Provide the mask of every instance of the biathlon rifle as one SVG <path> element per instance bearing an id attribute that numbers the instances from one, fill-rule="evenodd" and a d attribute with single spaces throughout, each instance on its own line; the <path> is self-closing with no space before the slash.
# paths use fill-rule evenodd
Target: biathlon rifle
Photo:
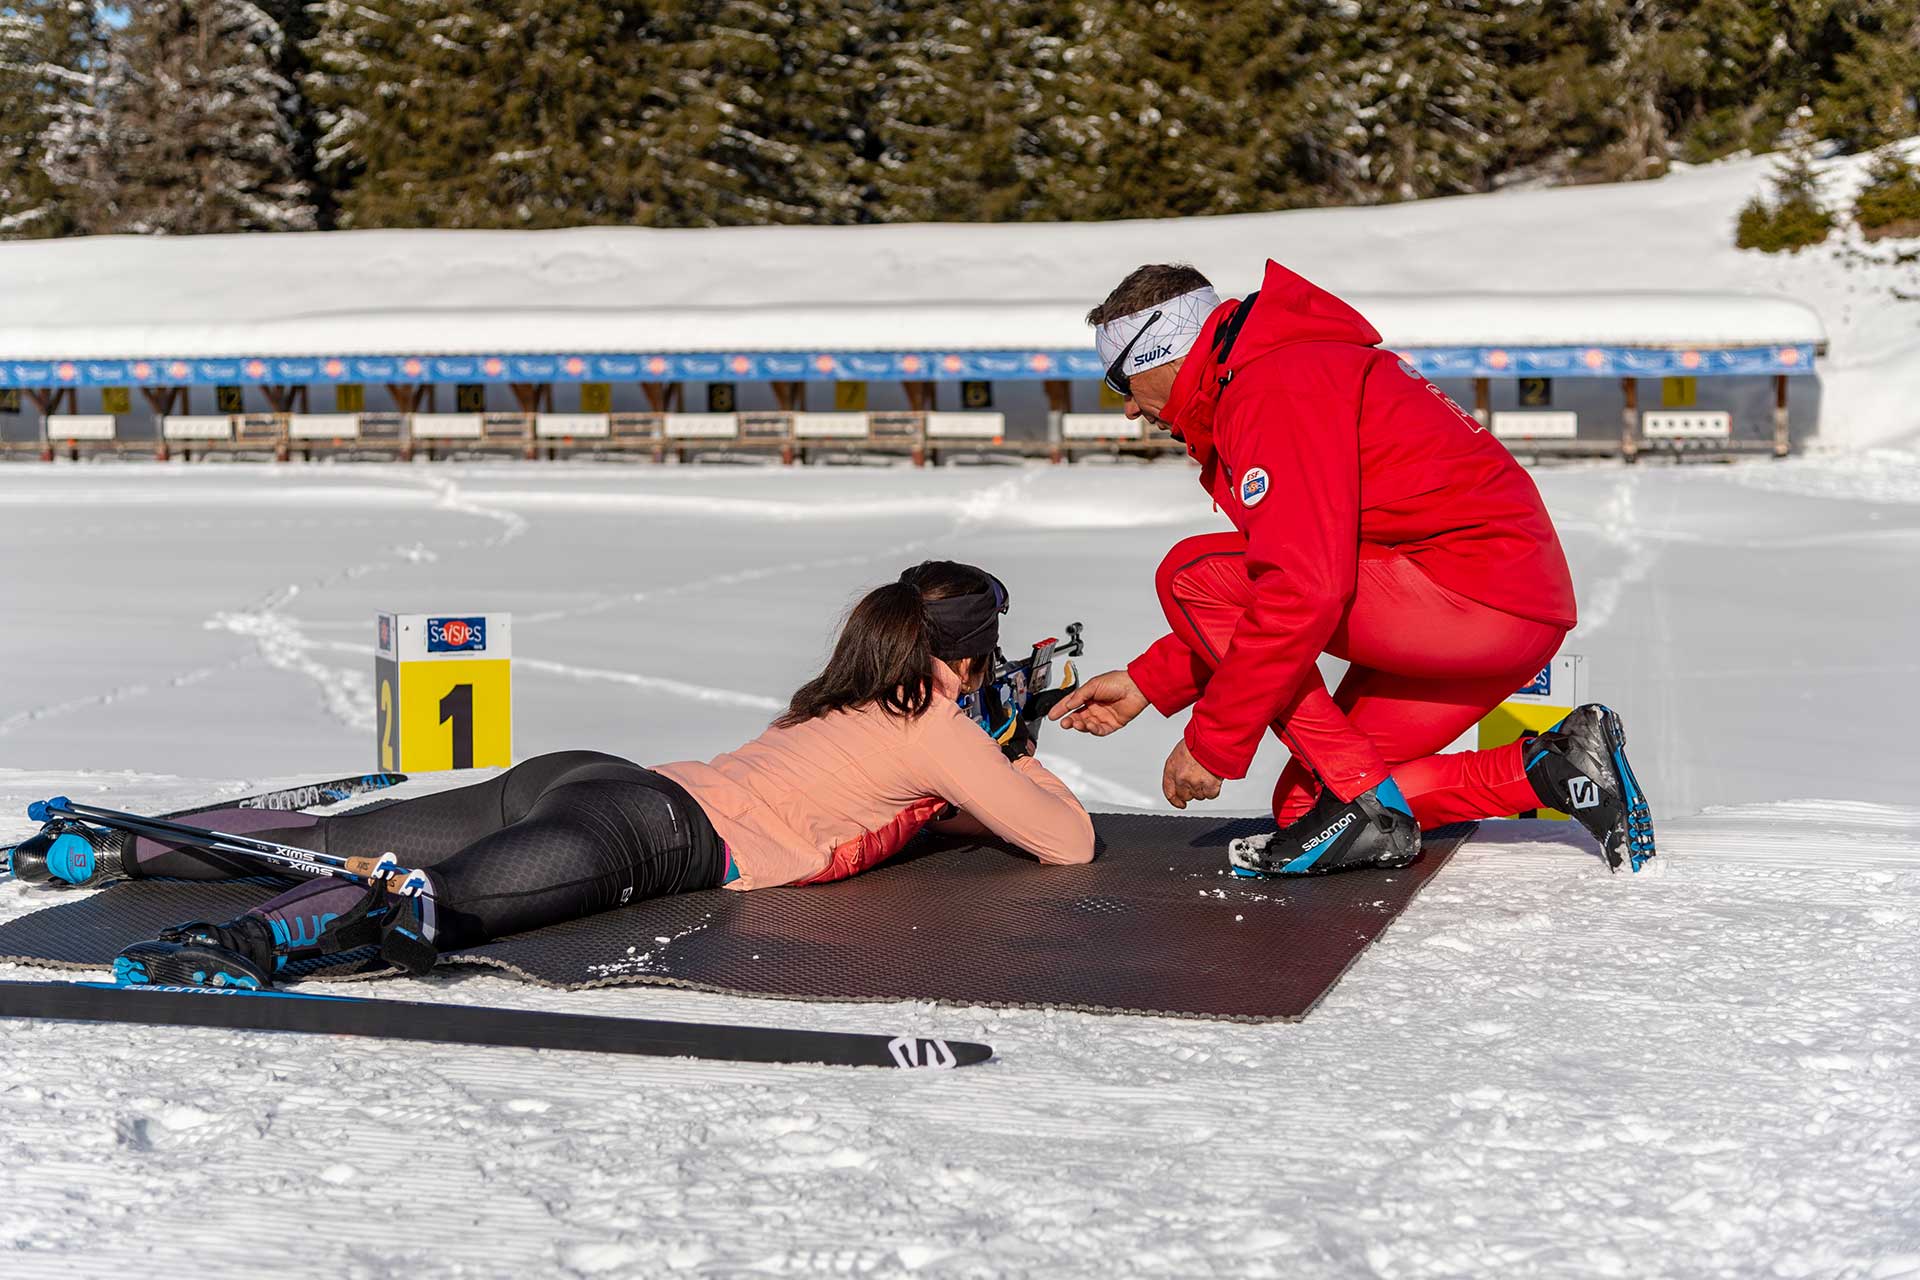
<path id="1" fill-rule="evenodd" d="M 1060 699 L 1077 687 L 1080 681 L 1071 658 L 1084 654 L 1083 623 L 1068 624 L 1065 641 L 1053 636 L 1035 643 L 1029 656 L 1015 662 L 996 649 L 993 669 L 980 690 L 960 698 L 960 706 L 995 740 L 1011 761 L 1032 753 L 1039 725 Z M 1065 659 L 1060 684 L 1052 687 L 1054 659 Z"/>

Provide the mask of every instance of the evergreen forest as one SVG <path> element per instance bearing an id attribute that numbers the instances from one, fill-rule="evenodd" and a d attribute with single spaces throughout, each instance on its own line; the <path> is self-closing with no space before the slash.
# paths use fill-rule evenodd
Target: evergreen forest
<path id="1" fill-rule="evenodd" d="M 1855 151 L 1920 133 L 1920 0 L 1416 0 L 1376 5 L 1350 0 L 613 0 L 128 0 L 0 0 L 0 237 L 395 227 L 504 228 L 1115 219 L 1375 203 L 1533 185 L 1628 180 L 1797 137 Z"/>

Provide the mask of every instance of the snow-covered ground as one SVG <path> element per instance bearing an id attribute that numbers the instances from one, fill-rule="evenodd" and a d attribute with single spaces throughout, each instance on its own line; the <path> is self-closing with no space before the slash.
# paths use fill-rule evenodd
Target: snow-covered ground
<path id="1" fill-rule="evenodd" d="M 0 1023 L 0 1274 L 257 1274 L 273 1264 L 338 1275 L 1463 1276 L 1920 1276 L 1920 740 L 1916 740 L 1920 456 L 1885 452 L 1724 467 L 1586 467 L 1537 472 L 1574 562 L 1595 693 L 1622 709 L 1661 823 L 1662 856 L 1646 874 L 1614 877 L 1560 826 L 1516 824 L 1484 830 L 1302 1025 L 1259 1027 L 912 1005 L 800 1005 L 641 989 L 558 994 L 484 976 L 380 984 L 380 994 L 613 1013 L 941 1033 L 994 1043 L 995 1064 L 942 1075 L 727 1066 L 184 1031 Z M 989 564 L 1014 590 L 1013 639 L 1085 620 L 1095 668 L 1125 660 L 1156 633 L 1152 565 L 1172 539 L 1219 526 L 1185 466 L 909 470 L 502 466 L 259 468 L 105 466 L 1 469 L 0 842 L 25 832 L 20 806 L 55 789 L 153 808 L 372 763 L 371 616 L 377 608 L 514 612 L 519 755 L 589 745 L 655 761 L 734 746 L 817 664 L 840 608 L 908 561 L 942 554 Z M 1174 727 L 1150 717 L 1114 739 L 1048 739 L 1047 755 L 1097 809 L 1151 804 Z M 1223 807 L 1258 810 L 1282 761 L 1276 748 Z M 0 919 L 51 900 L 5 883 Z"/>

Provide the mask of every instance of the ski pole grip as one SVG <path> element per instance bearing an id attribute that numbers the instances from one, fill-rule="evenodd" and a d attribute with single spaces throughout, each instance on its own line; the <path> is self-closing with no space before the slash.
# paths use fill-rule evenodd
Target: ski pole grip
<path id="1" fill-rule="evenodd" d="M 71 800 L 64 796 L 56 796 L 44 801 L 31 802 L 28 807 L 28 816 L 30 821 L 43 822 L 58 815 L 59 811 L 71 811 Z"/>

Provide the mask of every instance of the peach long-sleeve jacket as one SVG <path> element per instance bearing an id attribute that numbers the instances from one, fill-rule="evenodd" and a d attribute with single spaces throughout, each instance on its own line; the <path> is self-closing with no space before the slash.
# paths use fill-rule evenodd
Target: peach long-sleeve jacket
<path id="1" fill-rule="evenodd" d="M 1051 864 L 1084 863 L 1094 855 L 1091 819 L 1069 788 L 1031 757 L 1010 764 L 1000 749 L 956 704 L 961 682 L 940 662 L 933 701 L 923 714 L 910 720 L 872 705 L 831 713 L 789 728 L 772 727 L 739 749 L 706 762 L 676 762 L 653 767 L 685 788 L 702 807 L 727 845 L 738 875 L 727 887 L 741 889 L 821 882 L 853 875 L 891 857 L 950 803 L 959 813 L 936 828 L 944 833 L 994 835 Z"/>

